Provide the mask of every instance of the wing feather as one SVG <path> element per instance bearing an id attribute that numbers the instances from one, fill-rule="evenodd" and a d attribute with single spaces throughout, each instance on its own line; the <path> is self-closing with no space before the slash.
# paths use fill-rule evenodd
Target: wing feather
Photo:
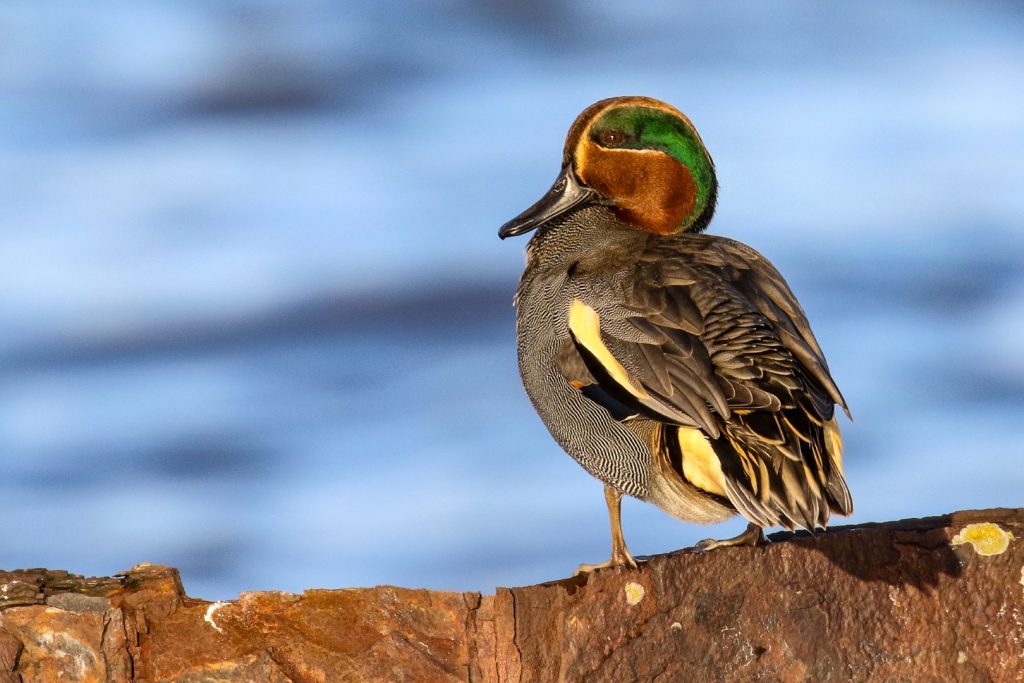
<path id="1" fill-rule="evenodd" d="M 705 493 L 727 501 L 755 524 L 813 527 L 827 523 L 831 511 L 849 515 L 853 505 L 842 474 L 841 442 L 833 414 L 836 403 L 849 412 L 800 305 L 777 270 L 758 253 L 739 243 L 709 236 L 688 235 L 655 243 L 621 276 L 616 295 L 574 300 L 575 319 L 569 322 L 574 344 L 559 357 L 560 370 L 585 393 L 611 405 L 619 419 L 645 418 L 659 422 L 666 431 L 661 441 L 683 452 L 677 474 L 685 480 L 686 449 L 695 447 L 695 427 L 711 447 L 701 450 L 702 466 L 695 487 L 708 486 L 709 458 L 717 458 L 724 480 Z M 582 330 L 583 319 L 594 329 Z"/>

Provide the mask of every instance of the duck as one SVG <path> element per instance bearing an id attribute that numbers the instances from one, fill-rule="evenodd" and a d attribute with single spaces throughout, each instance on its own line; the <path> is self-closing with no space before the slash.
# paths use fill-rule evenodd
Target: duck
<path id="1" fill-rule="evenodd" d="M 603 486 L 611 530 L 611 556 L 607 562 L 580 565 L 577 574 L 610 567 L 637 568 L 621 530 L 621 498 L 626 495 L 652 504 L 681 521 L 708 525 L 740 515 L 749 522 L 745 531 L 730 539 L 700 541 L 695 550 L 765 543 L 764 528 L 778 525 L 790 530 L 826 528 L 832 514 L 851 515 L 854 506 L 843 471 L 843 448 L 836 407 L 851 415 L 800 304 L 780 272 L 760 253 L 739 241 L 705 233 L 717 207 L 718 185 L 714 162 L 690 119 L 670 104 L 643 95 L 602 99 L 583 110 L 568 130 L 558 179 L 538 201 L 498 229 L 501 240 L 533 232 L 525 250 L 526 265 L 514 298 L 519 373 L 529 400 L 556 442 Z"/>

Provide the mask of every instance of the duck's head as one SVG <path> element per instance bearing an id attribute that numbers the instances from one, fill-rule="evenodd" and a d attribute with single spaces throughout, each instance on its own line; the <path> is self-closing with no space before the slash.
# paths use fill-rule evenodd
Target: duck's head
<path id="1" fill-rule="evenodd" d="M 649 97 L 631 96 L 602 100 L 584 110 L 570 128 L 565 145 L 561 172 L 551 189 L 535 204 L 500 228 L 499 235 L 502 239 L 527 232 L 578 209 L 595 204 L 607 207 L 620 222 L 636 229 L 662 235 L 684 232 L 700 232 L 707 226 L 714 212 L 717 190 L 717 183 L 712 160 L 695 128 L 685 115 L 670 105 Z"/>

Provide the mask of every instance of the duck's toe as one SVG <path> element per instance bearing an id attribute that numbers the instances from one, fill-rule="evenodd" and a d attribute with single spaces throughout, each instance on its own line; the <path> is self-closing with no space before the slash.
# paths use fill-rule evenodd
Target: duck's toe
<path id="1" fill-rule="evenodd" d="M 628 549 L 622 548 L 622 552 L 613 552 L 611 558 L 603 563 L 593 564 L 582 564 L 574 571 L 574 576 L 584 575 L 600 569 L 619 567 L 625 567 L 629 569 L 634 570 L 638 568 L 637 560 L 629 553 Z"/>
<path id="2" fill-rule="evenodd" d="M 733 546 L 757 546 L 767 543 L 762 527 L 752 523 L 750 523 L 745 531 L 734 537 L 719 540 L 711 539 L 705 539 L 694 545 L 694 552 L 706 552 L 717 548 Z"/>

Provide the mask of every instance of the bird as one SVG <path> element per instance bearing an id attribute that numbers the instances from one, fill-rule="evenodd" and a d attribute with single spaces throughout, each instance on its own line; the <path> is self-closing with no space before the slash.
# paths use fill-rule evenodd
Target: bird
<path id="1" fill-rule="evenodd" d="M 625 96 L 601 100 L 582 110 L 568 131 L 558 178 L 541 199 L 498 229 L 501 240 L 535 231 L 526 248 L 526 265 L 514 298 L 519 372 L 526 394 L 556 442 L 603 486 L 611 530 L 611 556 L 607 562 L 579 565 L 577 575 L 608 567 L 638 567 L 623 538 L 620 501 L 624 495 L 648 502 L 681 521 L 702 524 L 719 522 L 739 514 L 749 522 L 746 531 L 730 539 L 700 541 L 695 550 L 765 543 L 763 528 L 779 525 L 790 530 L 825 528 L 832 514 L 851 515 L 854 505 L 843 473 L 843 446 L 835 408 L 851 415 L 799 302 L 779 271 L 760 253 L 739 241 L 705 233 L 715 211 L 719 187 L 713 161 L 691 120 L 674 106 L 648 96 Z"/>

